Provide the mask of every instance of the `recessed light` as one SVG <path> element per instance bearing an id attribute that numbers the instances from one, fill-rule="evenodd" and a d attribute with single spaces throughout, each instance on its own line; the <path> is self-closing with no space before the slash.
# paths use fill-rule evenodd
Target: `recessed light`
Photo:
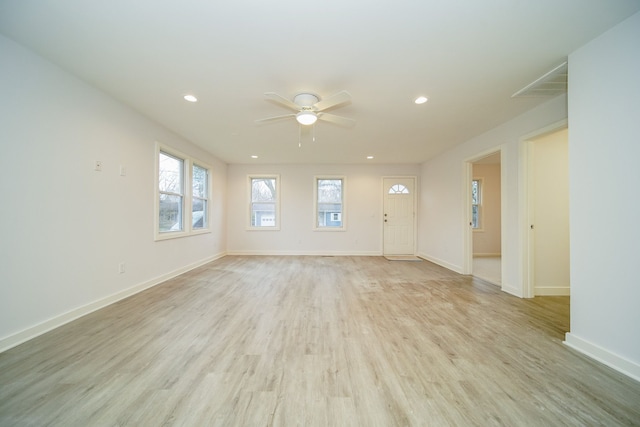
<path id="1" fill-rule="evenodd" d="M 423 96 L 419 96 L 421 97 L 416 98 L 414 102 L 417 104 L 423 104 L 427 102 L 428 100 L 429 99 Z"/>
<path id="2" fill-rule="evenodd" d="M 253 159 L 257 159 L 259 157 L 256 155 L 251 155 L 252 160 Z"/>
<path id="3" fill-rule="evenodd" d="M 188 94 L 184 96 L 184 99 L 189 102 L 197 102 L 197 98 L 194 95 Z"/>
<path id="4" fill-rule="evenodd" d="M 366 158 L 370 160 L 374 158 L 374 156 L 367 156 Z"/>

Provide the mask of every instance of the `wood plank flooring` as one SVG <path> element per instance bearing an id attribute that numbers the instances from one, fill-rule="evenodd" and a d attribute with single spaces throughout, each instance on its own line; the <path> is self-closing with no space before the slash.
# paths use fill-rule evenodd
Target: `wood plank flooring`
<path id="1" fill-rule="evenodd" d="M 518 299 L 481 280 L 453 273 L 428 262 L 392 262 L 380 257 L 310 257 L 228 256 L 101 310 L 0 354 L 0 426 L 479 426 L 640 425 L 640 384 L 563 346 L 564 333 L 569 330 L 569 297 L 541 297 L 530 300 Z"/>

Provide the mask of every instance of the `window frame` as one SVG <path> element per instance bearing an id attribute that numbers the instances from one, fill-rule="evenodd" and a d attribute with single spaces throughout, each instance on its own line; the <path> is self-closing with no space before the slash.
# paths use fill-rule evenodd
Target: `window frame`
<path id="1" fill-rule="evenodd" d="M 169 146 L 156 142 L 155 147 L 155 169 L 154 182 L 155 186 L 154 209 L 154 240 L 159 241 L 201 234 L 211 233 L 212 167 L 206 163 L 185 154 Z M 182 217 L 183 225 L 182 230 L 172 231 L 160 231 L 160 196 L 161 192 L 159 188 L 160 158 L 161 153 L 175 158 L 182 161 Z M 207 170 L 206 187 L 206 194 L 207 208 L 203 218 L 204 225 L 203 228 L 193 228 L 193 167 L 194 165 Z"/>
<path id="2" fill-rule="evenodd" d="M 387 194 L 393 194 L 391 195 L 400 194 L 410 194 L 410 193 L 407 187 L 403 184 L 393 184 L 388 190 Z"/>
<path id="3" fill-rule="evenodd" d="M 471 206 L 471 226 L 473 231 L 483 231 L 482 210 L 483 188 L 483 178 L 473 178 L 472 180 L 471 197 L 472 195 Z M 473 203 L 473 183 L 477 181 L 477 189 L 478 187 L 477 196 L 477 203 Z M 477 221 L 474 225 L 473 216 L 473 212 L 474 206 L 477 207 Z"/>
<path id="4" fill-rule="evenodd" d="M 246 230 L 253 231 L 279 231 L 281 222 L 280 217 L 280 203 L 281 199 L 280 182 L 280 174 L 251 174 L 247 176 L 247 197 L 248 197 Z M 275 179 L 275 199 L 274 203 L 275 217 L 273 226 L 256 226 L 252 225 L 253 206 L 254 202 L 252 197 L 253 181 L 256 179 Z"/>
<path id="5" fill-rule="evenodd" d="M 346 177 L 342 175 L 338 176 L 334 175 L 320 175 L 314 176 L 313 187 L 313 231 L 320 231 L 337 232 L 346 231 L 347 227 L 346 214 L 346 187 L 347 189 Z M 319 215 L 318 208 L 319 210 L 318 195 L 318 185 L 320 180 L 341 180 L 341 211 L 339 212 L 341 219 L 341 226 L 320 226 L 318 222 Z M 331 215 L 336 214 L 332 212 Z"/>
<path id="6" fill-rule="evenodd" d="M 211 169 L 200 162 L 196 160 L 192 160 L 190 169 L 191 173 L 190 184 L 191 182 L 191 189 L 190 193 L 191 197 L 191 219 L 190 224 L 193 233 L 197 233 L 203 230 L 210 230 L 210 225 L 209 218 L 210 214 L 211 188 L 210 190 L 211 176 Z M 194 179 L 194 168 L 197 167 L 204 170 L 206 174 L 205 185 L 205 193 L 203 197 L 193 195 Z M 204 207 L 204 213 L 202 217 L 203 223 L 203 227 L 199 228 L 194 228 L 193 225 L 193 202 L 196 200 L 202 200 Z"/>

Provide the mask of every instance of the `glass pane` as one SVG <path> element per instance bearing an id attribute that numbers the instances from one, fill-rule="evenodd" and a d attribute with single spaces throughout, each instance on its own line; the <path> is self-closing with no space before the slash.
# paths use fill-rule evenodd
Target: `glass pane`
<path id="1" fill-rule="evenodd" d="M 256 227 L 276 227 L 276 216 L 275 203 L 252 203 L 251 209 L 251 226 Z"/>
<path id="2" fill-rule="evenodd" d="M 182 211 L 182 196 L 160 194 L 159 211 L 159 232 L 181 231 L 183 230 Z"/>
<path id="3" fill-rule="evenodd" d="M 193 169 L 192 196 L 196 197 L 201 198 L 208 198 L 207 190 L 208 176 L 208 170 L 194 164 Z"/>
<path id="4" fill-rule="evenodd" d="M 195 199 L 195 197 L 192 201 L 192 229 L 202 229 L 207 228 L 207 201 L 203 199 Z"/>
<path id="5" fill-rule="evenodd" d="M 340 203 L 342 200 L 342 179 L 319 179 L 317 182 L 318 203 Z"/>
<path id="6" fill-rule="evenodd" d="M 477 180 L 473 180 L 472 183 L 472 204 L 476 205 L 479 204 L 479 181 Z"/>
<path id="7" fill-rule="evenodd" d="M 342 227 L 342 203 L 318 203 L 318 227 Z"/>
<path id="8" fill-rule="evenodd" d="M 276 201 L 276 178 L 252 178 L 252 202 Z"/>
<path id="9" fill-rule="evenodd" d="M 391 186 L 388 192 L 390 194 L 409 194 L 409 191 L 407 187 L 401 184 L 396 184 L 392 186 Z"/>
<path id="10" fill-rule="evenodd" d="M 163 192 L 168 192 L 182 194 L 183 182 L 182 184 L 183 170 L 183 160 L 174 157 L 162 152 L 159 155 L 159 190 Z"/>
<path id="11" fill-rule="evenodd" d="M 472 228 L 479 228 L 479 219 L 478 215 L 479 211 L 478 209 L 478 205 L 473 205 L 472 208 Z"/>

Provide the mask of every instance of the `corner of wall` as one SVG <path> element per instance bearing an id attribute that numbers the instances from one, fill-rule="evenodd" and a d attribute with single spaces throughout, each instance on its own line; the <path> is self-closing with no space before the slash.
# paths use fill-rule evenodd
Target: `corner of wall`
<path id="1" fill-rule="evenodd" d="M 640 382 L 640 365 L 595 344 L 581 338 L 572 333 L 566 333 L 564 344 L 573 349 L 635 380 Z M 634 337 L 627 337 L 633 340 Z"/>
<path id="2" fill-rule="evenodd" d="M 98 300 L 49 319 L 45 321 L 9 336 L 0 339 L 0 353 L 4 352 L 25 342 L 105 307 L 155 286 L 159 285 L 179 275 L 226 256 L 226 253 L 219 253 L 160 276 Z"/>

